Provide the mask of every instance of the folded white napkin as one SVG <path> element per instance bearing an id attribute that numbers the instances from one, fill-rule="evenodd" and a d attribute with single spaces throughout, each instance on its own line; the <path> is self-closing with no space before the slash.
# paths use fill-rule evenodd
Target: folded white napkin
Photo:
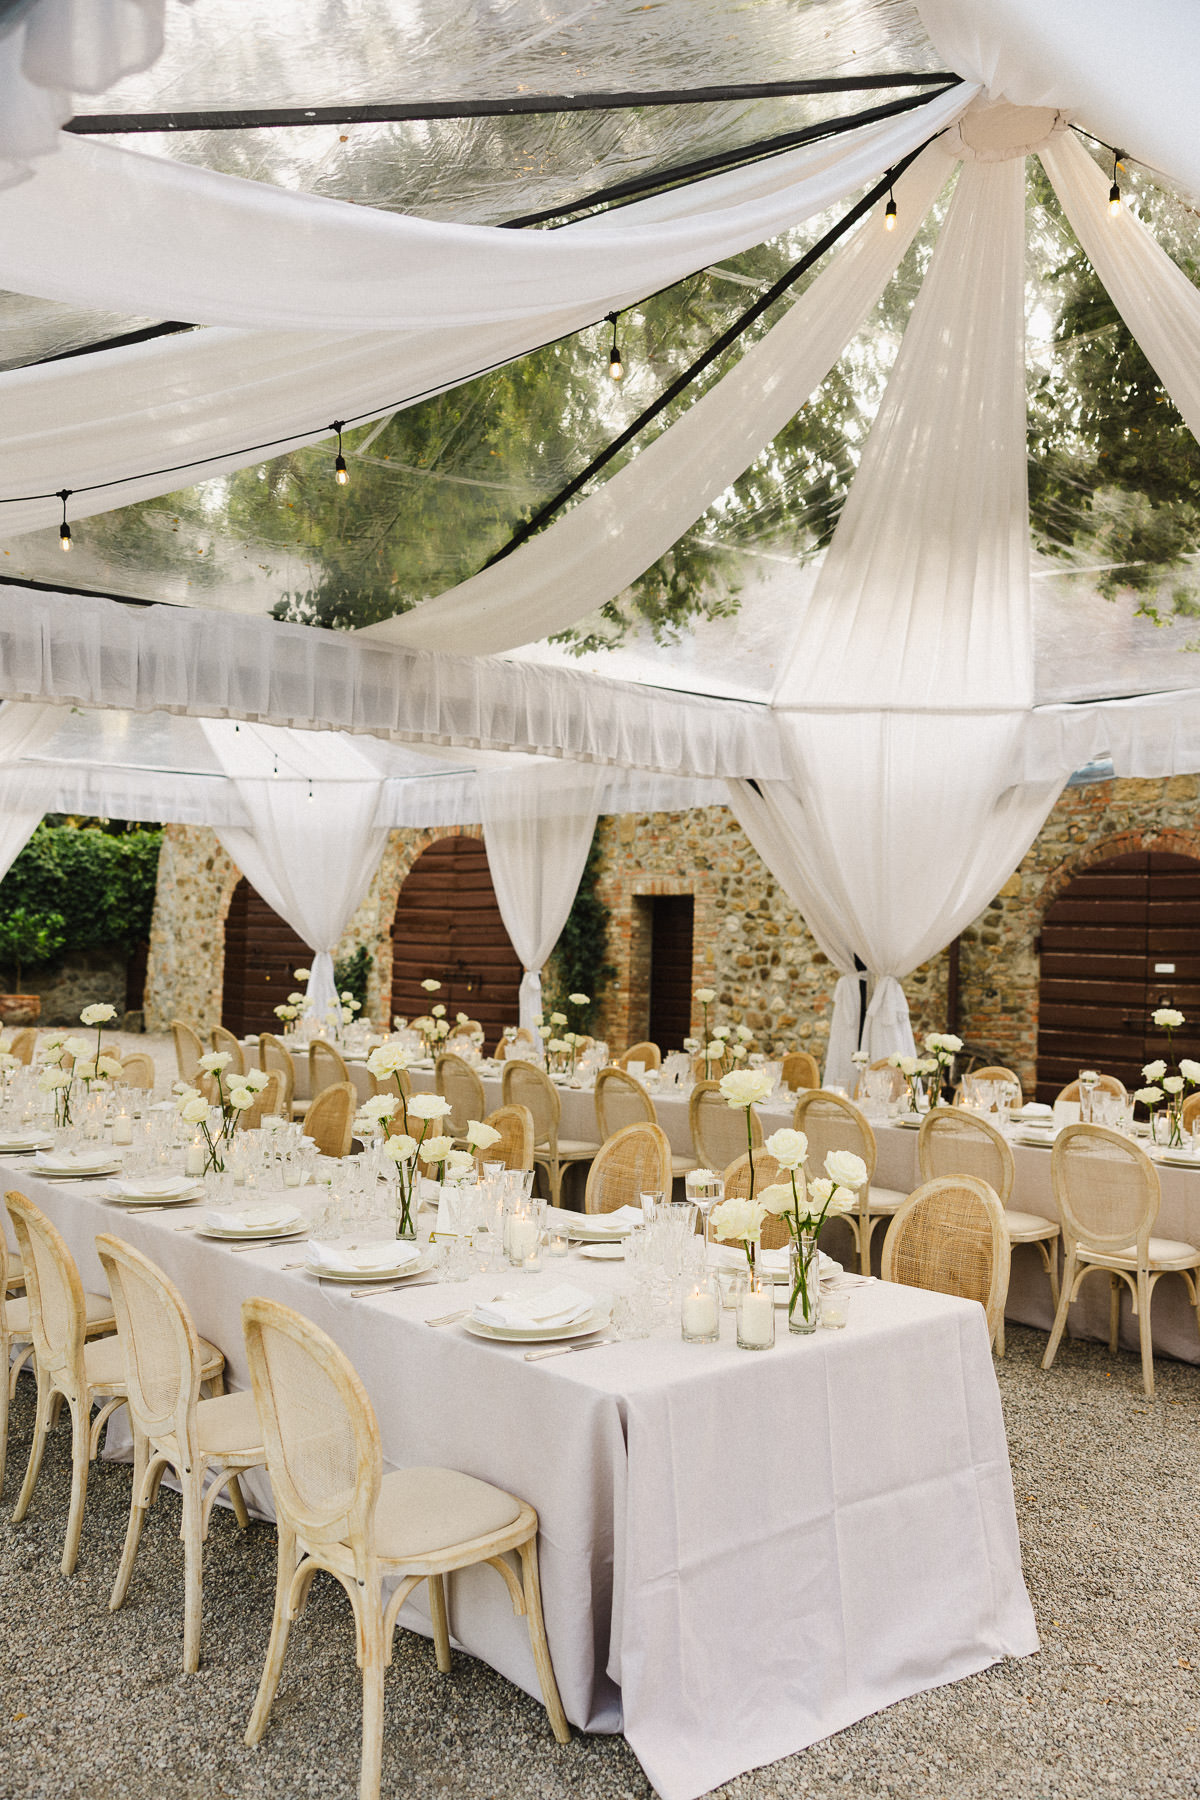
<path id="1" fill-rule="evenodd" d="M 273 1202 L 246 1206 L 237 1210 L 204 1212 L 203 1219 L 205 1228 L 229 1232 L 274 1231 L 287 1230 L 301 1223 L 303 1215 L 294 1207 L 285 1203 Z"/>
<path id="2" fill-rule="evenodd" d="M 185 1193 L 203 1193 L 203 1185 L 186 1176 L 172 1175 L 157 1177 L 147 1177 L 134 1180 L 115 1180 L 112 1185 L 116 1193 L 130 1199 L 166 1199 L 175 1198 Z"/>
<path id="3" fill-rule="evenodd" d="M 498 1301 L 477 1303 L 473 1315 L 477 1321 L 495 1327 L 518 1329 L 570 1325 L 586 1317 L 593 1309 L 594 1297 L 585 1291 L 565 1282 L 540 1294 L 528 1295 L 511 1292 L 503 1294 Z"/>
<path id="4" fill-rule="evenodd" d="M 394 1241 L 373 1243 L 356 1248 L 311 1241 L 306 1250 L 310 1267 L 324 1272 L 345 1273 L 370 1273 L 400 1271 L 419 1261 L 421 1253 L 413 1244 Z"/>
<path id="5" fill-rule="evenodd" d="M 1049 1104 L 1034 1102 L 1030 1102 L 1015 1110 L 1012 1117 L 1030 1120 L 1037 1118 L 1051 1119 L 1053 1115 L 1053 1109 Z"/>
<path id="6" fill-rule="evenodd" d="M 52 1172 L 69 1171 L 87 1172 L 109 1167 L 116 1159 L 111 1149 L 97 1150 L 69 1151 L 38 1153 L 35 1159 L 36 1166 L 43 1167 Z"/>
<path id="7" fill-rule="evenodd" d="M 615 1234 L 624 1233 L 643 1224 L 643 1212 L 640 1206 L 624 1205 L 612 1211 L 602 1214 L 583 1215 L 588 1230 Z"/>
<path id="8" fill-rule="evenodd" d="M 17 1152 L 52 1148 L 52 1140 L 43 1133 L 34 1133 L 0 1135 L 0 1154 L 7 1152 Z"/>

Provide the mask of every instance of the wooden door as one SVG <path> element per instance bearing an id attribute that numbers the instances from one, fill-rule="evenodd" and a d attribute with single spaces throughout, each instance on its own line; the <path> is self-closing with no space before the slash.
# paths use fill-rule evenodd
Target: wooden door
<path id="1" fill-rule="evenodd" d="M 1174 1005 L 1186 1015 L 1183 1054 L 1195 1049 L 1200 1021 L 1200 862 L 1181 855 L 1153 850 L 1116 857 L 1083 871 L 1048 909 L 1043 923 L 1039 1009 L 1037 1097 L 1048 1102 L 1084 1067 L 1093 1066 L 1119 1077 L 1129 1089 L 1143 1085 L 1142 1064 L 1166 1053 L 1166 1035 L 1150 1023 L 1157 1006 Z"/>
<path id="2" fill-rule="evenodd" d="M 482 841 L 473 838 L 449 837 L 437 840 L 417 860 L 400 890 L 393 926 L 393 973 L 391 1013 L 411 1018 L 429 1012 L 431 1002 L 445 1004 L 449 1022 L 462 1010 L 482 1025 L 488 1047 L 494 1045 L 506 1025 L 517 1023 L 521 966 L 503 925 Z M 436 995 L 427 995 L 419 984 L 427 976 L 443 983 Z"/>
<path id="3" fill-rule="evenodd" d="M 689 1035 L 691 1018 L 694 900 L 692 895 L 652 896 L 649 1020 L 649 1037 L 664 1053 L 682 1048 L 684 1038 Z"/>
<path id="4" fill-rule="evenodd" d="M 275 913 L 243 877 L 238 883 L 231 900 L 225 928 L 225 954 L 221 1024 L 238 1036 L 281 1028 L 272 1008 L 286 1000 L 289 993 L 306 984 L 295 981 L 294 969 L 311 965 L 312 953 L 286 922 Z"/>

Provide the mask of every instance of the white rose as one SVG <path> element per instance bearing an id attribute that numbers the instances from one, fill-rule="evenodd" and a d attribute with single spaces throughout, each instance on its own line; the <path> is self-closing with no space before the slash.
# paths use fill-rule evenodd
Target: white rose
<path id="1" fill-rule="evenodd" d="M 371 1097 L 360 1107 L 360 1115 L 372 1119 L 388 1119 L 398 1110 L 399 1102 L 396 1097 L 384 1094 Z"/>
<path id="2" fill-rule="evenodd" d="M 764 1102 L 774 1090 L 774 1080 L 772 1076 L 761 1071 L 738 1069 L 722 1077 L 719 1084 L 720 1090 L 728 1105 L 735 1108 L 746 1107 Z"/>
<path id="3" fill-rule="evenodd" d="M 387 1139 L 383 1147 L 385 1156 L 397 1163 L 409 1161 L 417 1152 L 417 1141 L 406 1133 L 397 1133 Z"/>
<path id="4" fill-rule="evenodd" d="M 260 1119 L 260 1129 L 273 1134 L 284 1128 L 288 1122 L 279 1115 L 267 1114 Z"/>
<path id="5" fill-rule="evenodd" d="M 793 1194 L 791 1182 L 771 1184 L 757 1191 L 756 1199 L 768 1213 L 777 1216 L 792 1210 L 796 1198 Z"/>
<path id="6" fill-rule="evenodd" d="M 1171 1008 L 1159 1008 L 1152 1015 L 1154 1025 L 1173 1030 L 1185 1024 L 1185 1016 L 1181 1011 Z"/>
<path id="7" fill-rule="evenodd" d="M 791 1128 L 781 1128 L 766 1139 L 765 1148 L 782 1168 L 793 1169 L 801 1167 L 808 1155 L 808 1141 L 805 1133 Z"/>
<path id="8" fill-rule="evenodd" d="M 1173 1095 L 1180 1093 L 1185 1085 L 1182 1077 L 1178 1075 L 1164 1077 L 1161 1084 L 1166 1093 Z"/>
<path id="9" fill-rule="evenodd" d="M 286 1021 L 296 1016 L 296 1011 L 295 1007 L 285 1003 L 281 1003 L 273 1008 L 274 1013 L 277 1018 Z"/>
<path id="10" fill-rule="evenodd" d="M 963 1040 L 955 1034 L 947 1033 L 941 1035 L 941 1046 L 953 1056 L 958 1054 L 963 1049 Z"/>
<path id="11" fill-rule="evenodd" d="M 943 1047 L 944 1041 L 942 1034 L 936 1032 L 926 1033 L 923 1041 L 926 1049 L 930 1051 L 934 1051 Z"/>
<path id="12" fill-rule="evenodd" d="M 589 996 L 582 993 L 572 993 L 568 997 L 571 1004 L 582 1007 L 590 1004 Z"/>
<path id="13" fill-rule="evenodd" d="M 417 1094 L 407 1102 L 407 1108 L 409 1115 L 418 1119 L 430 1121 L 442 1119 L 449 1115 L 452 1110 L 451 1104 L 438 1094 Z"/>
<path id="14" fill-rule="evenodd" d="M 860 1066 L 864 1066 L 868 1064 L 870 1059 L 870 1053 L 863 1050 L 857 1050 L 851 1054 L 851 1062 Z"/>
<path id="15" fill-rule="evenodd" d="M 716 991 L 709 988 L 696 990 L 694 998 L 702 1006 L 711 1005 L 716 999 Z"/>
<path id="16" fill-rule="evenodd" d="M 1161 1079 L 1166 1073 L 1167 1067 L 1165 1060 L 1159 1059 L 1143 1065 L 1142 1071 L 1143 1075 L 1148 1082 L 1155 1082 Z"/>
<path id="17" fill-rule="evenodd" d="M 568 1024 L 567 1016 L 559 1012 L 555 1012 L 550 1015 L 549 1023 L 554 1027 L 563 1026 Z"/>
<path id="18" fill-rule="evenodd" d="M 293 991 L 288 997 L 289 1004 L 296 1006 L 302 1006 L 305 1000 L 305 995 L 297 991 Z"/>
<path id="19" fill-rule="evenodd" d="M 82 1059 L 76 1059 L 74 1066 L 74 1074 L 84 1081 L 89 1082 L 96 1077 L 96 1065 L 92 1060 Z"/>
<path id="20" fill-rule="evenodd" d="M 192 1085 L 179 1079 L 172 1086 L 172 1091 L 182 1100 L 198 1097 L 200 1091 Z"/>
<path id="21" fill-rule="evenodd" d="M 825 1207 L 826 1216 L 846 1213 L 854 1210 L 856 1206 L 856 1196 L 852 1191 L 843 1187 L 835 1186 Z"/>
<path id="22" fill-rule="evenodd" d="M 467 1123 L 466 1141 L 477 1149 L 486 1150 L 501 1140 L 502 1133 L 484 1122 L 472 1120 Z"/>
<path id="23" fill-rule="evenodd" d="M 353 1022 L 354 1016 L 354 1008 L 349 1006 L 343 1006 L 341 1009 L 341 1022 L 344 1024 L 349 1024 Z"/>
<path id="24" fill-rule="evenodd" d="M 374 1076 L 386 1078 L 407 1067 L 411 1061 L 411 1053 L 397 1045 L 381 1045 L 371 1052 L 367 1059 L 367 1067 Z"/>
<path id="25" fill-rule="evenodd" d="M 434 1006 L 431 1010 L 432 1017 L 436 1020 L 444 1017 L 446 1009 L 444 1004 L 439 1004 Z"/>
<path id="26" fill-rule="evenodd" d="M 729 1038 L 731 1034 L 729 1026 L 720 1026 L 713 1029 L 712 1036 L 714 1040 L 723 1040 Z"/>
<path id="27" fill-rule="evenodd" d="M 1151 1108 L 1164 1098 L 1163 1090 L 1157 1086 L 1147 1086 L 1135 1092 L 1134 1099 Z"/>
<path id="28" fill-rule="evenodd" d="M 1190 1059 L 1181 1059 L 1179 1067 L 1181 1073 L 1189 1083 L 1195 1085 L 1200 1084 L 1200 1063 Z"/>
<path id="29" fill-rule="evenodd" d="M 92 1049 L 91 1040 L 78 1036 L 72 1036 L 67 1038 L 63 1047 L 65 1051 L 75 1059 L 88 1057 Z"/>
<path id="30" fill-rule="evenodd" d="M 225 1069 L 230 1063 L 232 1059 L 230 1053 L 220 1052 L 210 1052 L 199 1059 L 198 1066 L 207 1072 L 214 1073 Z"/>
<path id="31" fill-rule="evenodd" d="M 895 1065 L 905 1077 L 911 1077 L 920 1072 L 922 1062 L 918 1058 L 901 1054 L 895 1058 Z"/>
<path id="32" fill-rule="evenodd" d="M 66 1088 L 70 1085 L 72 1078 L 70 1073 L 62 1069 L 46 1068 L 38 1079 L 37 1085 L 40 1091 L 50 1093 Z"/>
<path id="33" fill-rule="evenodd" d="M 239 1112 L 247 1109 L 254 1105 L 257 1097 L 252 1089 L 247 1086 L 239 1086 L 231 1089 L 228 1094 L 227 1099 L 229 1105 Z"/>
<path id="34" fill-rule="evenodd" d="M 311 969 L 307 967 L 302 967 L 294 970 L 293 975 L 297 981 L 307 981 L 311 980 Z"/>
<path id="35" fill-rule="evenodd" d="M 837 1184 L 856 1191 L 867 1182 L 868 1174 L 864 1161 L 854 1153 L 844 1150 L 834 1150 L 827 1153 L 825 1160 L 825 1173 Z"/>
<path id="36" fill-rule="evenodd" d="M 447 1157 L 453 1148 L 453 1141 L 451 1137 L 442 1135 L 427 1138 L 419 1147 L 418 1153 L 421 1159 L 428 1163 L 442 1162 Z"/>
<path id="37" fill-rule="evenodd" d="M 117 1018 L 117 1009 L 111 1004 L 103 1003 L 89 1005 L 82 1010 L 80 1016 L 81 1022 L 89 1026 L 103 1025 Z"/>
<path id="38" fill-rule="evenodd" d="M 569 1052 L 570 1046 L 568 1042 L 564 1039 L 555 1037 L 548 1041 L 547 1048 L 551 1054 L 565 1054 Z"/>
<path id="39" fill-rule="evenodd" d="M 691 1037 L 687 1037 L 683 1041 L 682 1047 L 685 1052 L 693 1054 L 699 1052 L 701 1046 L 699 1040 Z"/>
<path id="40" fill-rule="evenodd" d="M 808 1191 L 811 1201 L 815 1203 L 815 1210 L 819 1210 L 825 1207 L 830 1201 L 834 1192 L 834 1183 L 826 1177 L 817 1177 L 808 1182 Z"/>
<path id="41" fill-rule="evenodd" d="M 747 1051 L 745 1045 L 740 1043 L 732 1046 L 730 1053 L 733 1059 L 738 1062 L 744 1061 L 747 1056 Z"/>
<path id="42" fill-rule="evenodd" d="M 430 978 L 424 978 L 421 983 L 423 990 L 430 993 L 436 992 L 440 990 L 441 984 L 438 980 Z"/>
<path id="43" fill-rule="evenodd" d="M 184 1101 L 180 1104 L 179 1111 L 185 1122 L 192 1124 L 199 1124 L 207 1120 L 209 1109 L 207 1102 L 201 1097 L 196 1097 Z"/>
<path id="44" fill-rule="evenodd" d="M 271 1078 L 269 1072 L 253 1067 L 243 1078 L 241 1085 L 249 1087 L 256 1093 L 262 1091 L 268 1084 Z"/>
<path id="45" fill-rule="evenodd" d="M 122 1072 L 122 1065 L 115 1057 L 101 1056 L 97 1063 L 97 1072 L 101 1078 L 115 1078 L 120 1076 Z"/>
<path id="46" fill-rule="evenodd" d="M 756 1243 L 760 1237 L 765 1208 L 760 1202 L 741 1198 L 730 1198 L 713 1207 L 710 1216 L 710 1224 L 712 1235 L 717 1238 Z"/>
<path id="47" fill-rule="evenodd" d="M 444 1020 L 437 1020 L 433 1026 L 433 1035 L 441 1040 L 448 1036 L 449 1027 Z"/>
<path id="48" fill-rule="evenodd" d="M 739 1024 L 736 1028 L 736 1034 L 739 1040 L 743 1043 L 748 1043 L 752 1041 L 754 1035 L 752 1031 L 744 1025 Z"/>
<path id="49" fill-rule="evenodd" d="M 397 1031 L 401 1031 L 406 1029 L 408 1024 L 407 1017 L 400 1015 L 393 1015 L 393 1028 Z"/>
<path id="50" fill-rule="evenodd" d="M 468 1151 L 452 1149 L 445 1158 L 448 1173 L 464 1174 L 475 1169 L 474 1156 Z"/>

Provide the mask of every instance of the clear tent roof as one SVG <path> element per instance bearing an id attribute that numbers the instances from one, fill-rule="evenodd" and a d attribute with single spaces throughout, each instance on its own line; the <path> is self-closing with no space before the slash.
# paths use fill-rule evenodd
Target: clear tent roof
<path id="1" fill-rule="evenodd" d="M 468 576 L 832 222 L 828 217 L 679 284 L 621 321 L 630 377 L 617 389 L 606 378 L 607 327 L 595 328 L 434 400 L 349 434 L 350 496 L 332 490 L 324 445 L 89 520 L 76 531 L 72 583 L 117 594 L 347 625 L 383 617 Z M 335 0 L 207 0 L 169 9 L 166 52 L 154 66 L 86 104 L 105 113 L 478 99 L 936 70 L 940 63 L 909 0 L 660 0 L 659 5 L 501 0 L 449 9 L 430 0 L 363 0 L 351 30 Z M 1028 303 L 1029 435 L 1040 700 L 1131 693 L 1193 684 L 1194 531 L 1200 495 L 1200 451 L 1130 357 L 1114 314 L 1098 306 L 1068 227 L 1030 162 Z M 636 589 L 567 646 L 535 646 L 523 655 L 558 661 L 588 646 L 583 665 L 605 674 L 761 698 L 796 630 L 931 250 L 936 220 L 919 237 L 868 326 L 794 425 Z M 435 218 L 493 223 L 576 202 L 599 188 L 916 91 L 900 87 L 883 96 L 863 93 L 535 116 L 120 135 L 113 142 L 306 192 Z M 156 322 L 0 296 L 0 366 L 14 367 Z M 1200 263 L 1200 225 L 1193 210 L 1146 171 L 1132 166 L 1122 180 L 1161 241 L 1189 273 Z M 0 573 L 47 582 L 63 576 L 56 531 L 0 540 Z M 1115 449 L 1130 444 L 1131 396 L 1155 423 L 1154 437 L 1109 480 Z M 1173 620 L 1164 630 L 1134 614 L 1147 601 Z"/>

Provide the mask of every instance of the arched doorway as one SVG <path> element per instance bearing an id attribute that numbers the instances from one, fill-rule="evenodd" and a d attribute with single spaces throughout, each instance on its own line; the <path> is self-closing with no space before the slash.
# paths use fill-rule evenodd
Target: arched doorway
<path id="1" fill-rule="evenodd" d="M 1096 863 L 1081 871 L 1047 909 L 1042 927 L 1038 1041 L 1038 1099 L 1047 1102 L 1084 1067 L 1094 1066 L 1118 1076 L 1130 1089 L 1143 1085 L 1142 1064 L 1166 1053 L 1166 1035 L 1151 1025 L 1151 1014 L 1158 1006 L 1175 1006 L 1192 1021 L 1200 1020 L 1200 861 L 1171 851 L 1137 851 Z"/>
<path id="2" fill-rule="evenodd" d="M 293 970 L 311 964 L 312 953 L 286 922 L 274 912 L 244 877 L 239 880 L 231 898 L 225 926 L 225 951 L 221 1024 L 238 1036 L 279 1029 L 280 1024 L 273 1011 L 297 986 Z"/>
<path id="3" fill-rule="evenodd" d="M 506 1024 L 516 1023 L 521 966 L 501 919 L 483 844 L 475 838 L 456 836 L 439 839 L 418 857 L 401 888 L 393 924 L 393 957 L 392 1014 L 413 1017 L 429 1011 L 430 1001 L 445 1003 L 449 1020 L 460 1010 L 480 1022 L 490 1047 Z M 443 986 L 436 996 L 427 995 L 419 985 L 427 976 L 440 980 Z"/>

